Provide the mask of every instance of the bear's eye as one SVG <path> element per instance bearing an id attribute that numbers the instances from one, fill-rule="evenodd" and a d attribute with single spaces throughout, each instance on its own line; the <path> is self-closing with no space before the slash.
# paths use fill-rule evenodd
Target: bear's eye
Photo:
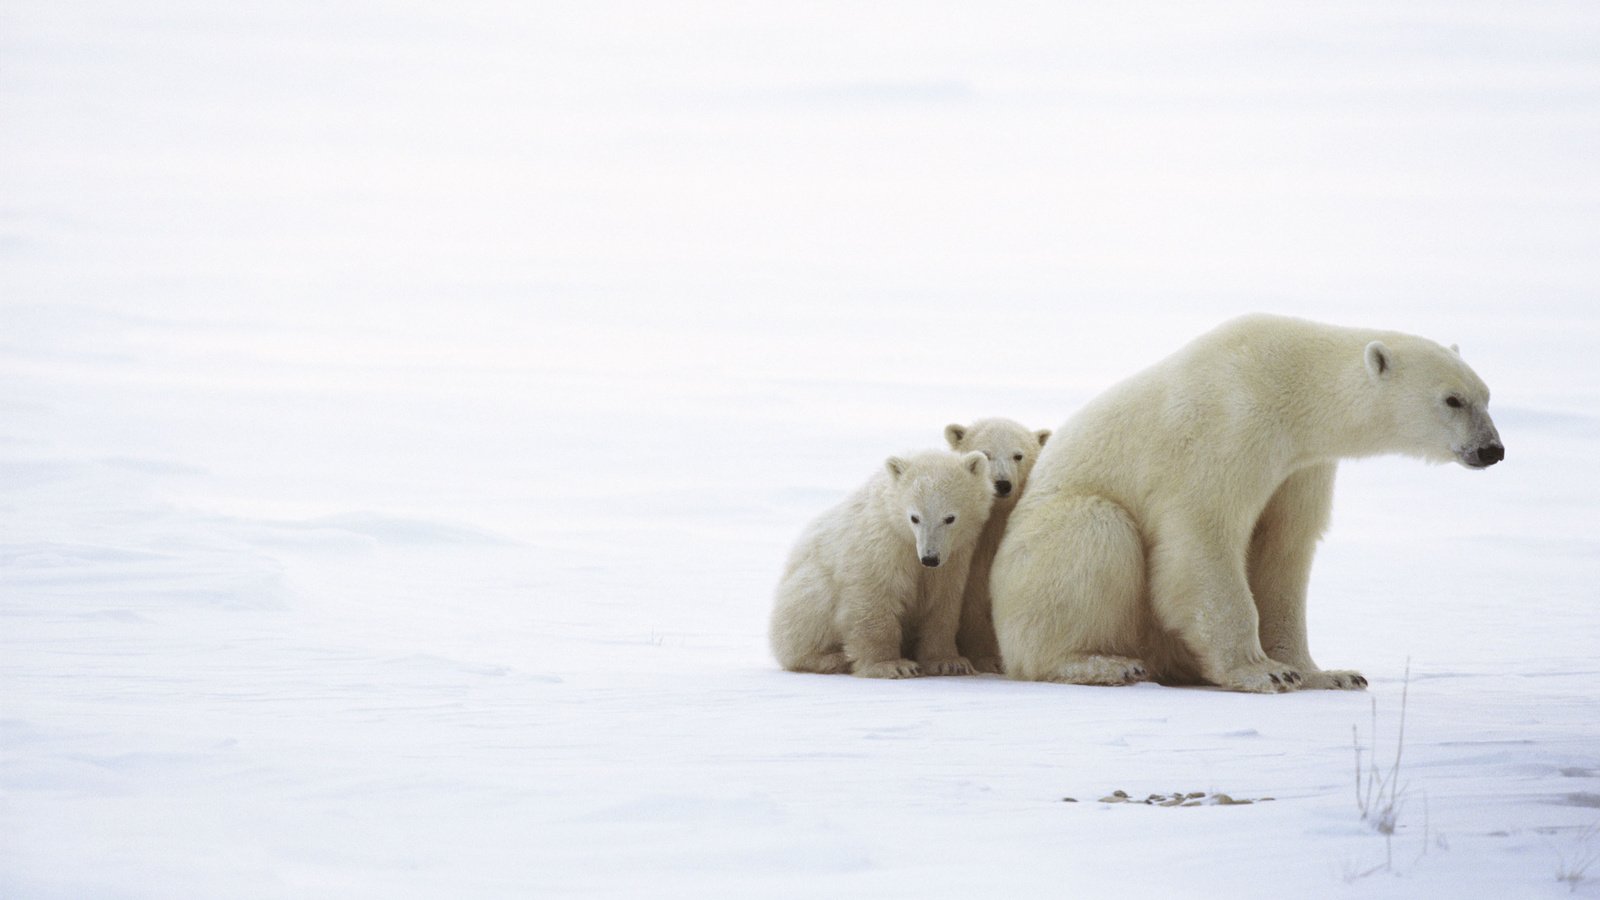
<path id="1" fill-rule="evenodd" d="M 944 522 L 946 524 L 953 524 L 956 518 L 953 514 L 945 517 Z"/>
<path id="2" fill-rule="evenodd" d="M 1447 406 L 1458 409 L 1464 406 L 1463 401 L 1458 397 L 1454 395 L 1447 397 L 1445 401 Z"/>
<path id="3" fill-rule="evenodd" d="M 1023 460 L 1023 453 L 1017 453 L 1013 455 L 1013 460 L 1019 462 Z"/>
<path id="4" fill-rule="evenodd" d="M 910 520 L 912 524 L 920 524 L 920 518 L 916 515 L 911 515 Z"/>

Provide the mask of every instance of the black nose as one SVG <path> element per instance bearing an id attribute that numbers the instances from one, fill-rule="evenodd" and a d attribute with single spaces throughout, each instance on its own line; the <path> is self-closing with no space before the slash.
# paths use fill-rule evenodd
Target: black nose
<path id="1" fill-rule="evenodd" d="M 1504 446 L 1497 443 L 1481 447 L 1473 452 L 1473 463 L 1480 467 L 1486 467 L 1494 464 L 1504 459 Z"/>
<path id="2" fill-rule="evenodd" d="M 1010 481 L 1006 480 L 997 480 L 994 484 L 996 495 L 1003 497 L 1009 495 L 1012 489 L 1012 485 Z"/>
<path id="3" fill-rule="evenodd" d="M 926 567 L 937 567 L 941 561 L 939 556 L 935 555 L 925 555 L 921 557 L 921 563 Z"/>

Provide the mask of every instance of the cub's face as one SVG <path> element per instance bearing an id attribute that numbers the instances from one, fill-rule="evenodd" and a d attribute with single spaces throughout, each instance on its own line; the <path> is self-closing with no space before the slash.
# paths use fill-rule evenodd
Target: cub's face
<path id="1" fill-rule="evenodd" d="M 1488 412 L 1489 390 L 1482 380 L 1461 359 L 1454 347 L 1448 349 L 1421 340 L 1393 348 L 1375 340 L 1365 349 L 1365 362 L 1368 374 L 1389 410 L 1404 451 L 1438 462 L 1455 461 L 1468 468 L 1483 469 L 1504 459 L 1504 448 L 1495 425 Z"/>
<path id="2" fill-rule="evenodd" d="M 989 462 L 994 497 L 1000 502 L 1013 501 L 1020 495 L 1040 451 L 1050 434 L 1049 430 L 1029 431 L 1018 423 L 1004 419 L 984 419 L 969 425 L 951 424 L 945 427 L 944 435 L 951 448 L 959 452 L 981 452 Z"/>
<path id="3" fill-rule="evenodd" d="M 954 547 L 971 540 L 986 519 L 992 502 L 988 487 L 990 480 L 987 460 L 977 452 L 961 455 L 938 452 L 909 459 L 891 457 L 885 465 L 896 486 L 904 525 L 914 537 L 918 561 L 927 568 L 938 567 L 950 558 Z"/>

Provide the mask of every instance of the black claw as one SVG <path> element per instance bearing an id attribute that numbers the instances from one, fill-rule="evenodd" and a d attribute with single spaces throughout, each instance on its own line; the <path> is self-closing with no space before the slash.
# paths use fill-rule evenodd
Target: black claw
<path id="1" fill-rule="evenodd" d="M 1282 685 L 1279 676 L 1275 673 L 1269 673 L 1269 677 L 1272 683 L 1276 685 Z"/>
<path id="2" fill-rule="evenodd" d="M 1301 677 L 1298 672 L 1290 671 L 1286 677 L 1293 683 L 1298 683 L 1301 681 Z"/>
<path id="3" fill-rule="evenodd" d="M 1366 687 L 1368 684 L 1367 680 L 1362 676 L 1354 676 L 1354 683 L 1358 686 L 1362 687 Z"/>

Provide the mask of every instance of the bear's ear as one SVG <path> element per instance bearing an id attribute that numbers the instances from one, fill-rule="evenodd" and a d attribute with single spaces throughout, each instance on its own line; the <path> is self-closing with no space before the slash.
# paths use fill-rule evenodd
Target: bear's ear
<path id="1" fill-rule="evenodd" d="M 1457 344 L 1451 344 L 1449 349 L 1456 355 L 1459 357 L 1461 355 L 1459 345 Z"/>
<path id="2" fill-rule="evenodd" d="M 1046 443 L 1051 434 L 1051 430 L 1047 429 L 1042 429 L 1035 432 L 1039 444 L 1042 446 Z"/>
<path id="3" fill-rule="evenodd" d="M 1387 376 L 1392 368 L 1392 352 L 1380 341 L 1374 340 L 1366 346 L 1364 353 L 1365 364 L 1370 376 L 1374 379 L 1379 379 Z"/>
<path id="4" fill-rule="evenodd" d="M 988 476 L 988 460 L 982 451 L 972 451 L 962 457 L 964 465 L 971 474 L 984 478 Z"/>
<path id="5" fill-rule="evenodd" d="M 967 428 L 962 425 L 953 423 L 946 426 L 944 430 L 944 434 L 947 441 L 952 449 L 959 448 L 967 433 Z"/>
<path id="6" fill-rule="evenodd" d="M 893 479 L 898 479 L 909 466 L 909 462 L 901 457 L 895 456 L 891 456 L 885 462 L 885 468 Z"/>

